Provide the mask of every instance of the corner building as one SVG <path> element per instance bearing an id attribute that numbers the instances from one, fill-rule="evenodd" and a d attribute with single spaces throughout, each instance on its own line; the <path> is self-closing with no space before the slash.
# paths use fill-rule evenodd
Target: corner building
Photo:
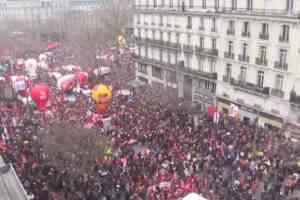
<path id="1" fill-rule="evenodd" d="M 252 122 L 258 119 L 258 123 L 262 126 L 265 125 L 280 128 L 284 125 L 293 124 L 299 124 L 300 120 L 299 101 L 298 97 L 300 84 L 299 79 L 300 75 L 299 64 L 299 48 L 300 40 L 299 20 L 300 2 L 291 0 L 267 0 L 263 1 L 259 0 L 255 1 L 248 0 L 242 1 L 235 1 L 225 2 L 226 6 L 222 14 L 222 24 L 221 43 L 222 41 L 221 66 L 218 72 L 218 84 L 217 89 L 218 105 L 218 109 L 227 112 L 231 103 L 238 105 L 240 109 L 240 116 L 241 120 Z"/>
<path id="2" fill-rule="evenodd" d="M 210 105 L 217 104 L 218 110 L 228 113 L 231 104 L 237 105 L 240 109 L 240 119 L 250 123 L 257 120 L 260 125 L 280 128 L 285 125 L 300 125 L 300 69 L 299 65 L 300 41 L 300 1 L 294 0 L 135 0 L 134 31 L 136 42 L 136 74 L 137 78 L 154 86 L 171 90 L 187 100 L 199 104 L 204 108 Z"/>

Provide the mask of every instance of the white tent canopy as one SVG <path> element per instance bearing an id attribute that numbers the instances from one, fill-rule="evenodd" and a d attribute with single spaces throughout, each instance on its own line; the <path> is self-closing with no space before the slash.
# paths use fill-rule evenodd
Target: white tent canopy
<path id="1" fill-rule="evenodd" d="M 194 193 L 191 193 L 189 194 L 182 199 L 183 200 L 207 200 L 207 199 L 198 194 Z"/>

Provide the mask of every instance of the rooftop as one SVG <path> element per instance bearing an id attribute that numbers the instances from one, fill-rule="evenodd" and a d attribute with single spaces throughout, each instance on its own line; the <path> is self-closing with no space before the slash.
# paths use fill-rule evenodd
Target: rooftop
<path id="1" fill-rule="evenodd" d="M 25 191 L 12 166 L 13 165 L 9 165 L 5 164 L 1 156 L 0 158 L 0 192 L 1 196 L 0 199 L 3 200 L 28 200 L 28 198 Z"/>

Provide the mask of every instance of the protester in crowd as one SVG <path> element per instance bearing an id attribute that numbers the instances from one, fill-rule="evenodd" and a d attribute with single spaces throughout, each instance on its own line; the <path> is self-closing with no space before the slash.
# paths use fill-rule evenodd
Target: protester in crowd
<path id="1" fill-rule="evenodd" d="M 293 194 L 298 185 L 298 170 L 291 162 L 291 158 L 296 158 L 299 153 L 292 145 L 290 141 L 285 139 L 280 131 L 257 127 L 253 124 L 245 124 L 226 117 L 223 113 L 219 114 L 217 123 L 204 113 L 200 119 L 200 123 L 195 127 L 192 115 L 183 108 L 176 106 L 172 109 L 166 106 L 158 97 L 150 94 L 157 93 L 150 87 L 146 86 L 141 90 L 136 90 L 133 100 L 128 101 L 126 96 L 114 96 L 112 104 L 107 114 L 111 116 L 113 130 L 105 132 L 101 128 L 102 124 L 96 125 L 100 135 L 111 136 L 113 153 L 109 155 L 111 162 L 95 162 L 88 174 L 76 174 L 76 167 L 66 162 L 63 170 L 55 167 L 55 161 L 49 160 L 40 139 L 42 133 L 47 135 L 47 129 L 53 121 L 68 122 L 74 118 L 77 124 L 84 126 L 93 110 L 93 104 L 82 94 L 78 94 L 76 104 L 65 104 L 57 97 L 60 93 L 54 87 L 50 109 L 54 116 L 42 117 L 43 113 L 34 112 L 32 118 L 28 120 L 25 113 L 25 106 L 19 102 L 1 102 L 0 108 L 1 122 L 1 133 L 0 146 L 1 154 L 7 162 L 12 162 L 26 190 L 37 200 L 84 200 L 130 200 L 146 199 L 151 200 L 173 200 L 181 198 L 191 192 L 200 193 L 209 200 L 231 200 L 276 199 Z M 118 57 L 119 61 L 115 63 L 113 59 L 106 60 L 107 64 L 111 66 L 114 73 L 107 76 L 105 81 L 109 84 L 114 86 L 114 90 L 118 89 L 127 82 L 134 72 L 132 54 L 127 50 L 121 55 L 114 50 L 107 50 L 108 57 Z M 126 69 L 119 74 L 117 72 Z"/>

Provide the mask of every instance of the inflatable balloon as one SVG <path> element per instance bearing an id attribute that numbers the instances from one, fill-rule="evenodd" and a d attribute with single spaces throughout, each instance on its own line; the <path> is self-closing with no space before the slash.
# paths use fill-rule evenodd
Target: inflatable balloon
<path id="1" fill-rule="evenodd" d="M 112 99 L 112 92 L 110 88 L 106 85 L 102 84 L 98 84 L 100 85 L 95 86 L 92 91 L 91 93 L 91 97 L 93 101 L 94 101 L 96 105 L 96 109 L 97 113 L 105 113 L 108 109 L 110 103 Z"/>
<path id="2" fill-rule="evenodd" d="M 64 91 L 62 92 L 68 92 L 73 90 L 76 85 L 76 82 L 75 77 L 72 73 L 72 75 L 66 75 L 60 78 L 57 82 L 57 87 L 62 90 Z"/>
<path id="3" fill-rule="evenodd" d="M 61 88 L 63 91 L 64 92 L 69 92 L 73 90 L 75 86 L 75 80 L 65 80 L 65 81 L 61 83 Z"/>
<path id="4" fill-rule="evenodd" d="M 58 48 L 58 44 L 56 43 L 49 43 L 47 46 L 48 50 L 52 50 Z"/>
<path id="5" fill-rule="evenodd" d="M 76 79 L 79 83 L 81 87 L 87 84 L 88 82 L 88 73 L 84 72 L 77 72 L 75 75 Z"/>
<path id="6" fill-rule="evenodd" d="M 91 93 L 91 97 L 93 101 L 97 104 L 102 103 L 110 103 L 110 102 L 112 98 L 112 93 L 110 89 L 107 85 L 102 84 L 98 84 L 100 85 L 95 86 L 92 91 Z"/>
<path id="7" fill-rule="evenodd" d="M 49 87 L 46 85 L 42 84 L 38 84 L 33 87 L 31 91 L 31 97 L 32 99 L 35 103 L 37 107 L 40 111 L 44 111 L 46 109 L 46 105 L 49 97 Z"/>
<path id="8" fill-rule="evenodd" d="M 108 105 L 106 104 L 96 104 L 96 112 L 99 113 L 105 113 L 108 109 Z"/>

